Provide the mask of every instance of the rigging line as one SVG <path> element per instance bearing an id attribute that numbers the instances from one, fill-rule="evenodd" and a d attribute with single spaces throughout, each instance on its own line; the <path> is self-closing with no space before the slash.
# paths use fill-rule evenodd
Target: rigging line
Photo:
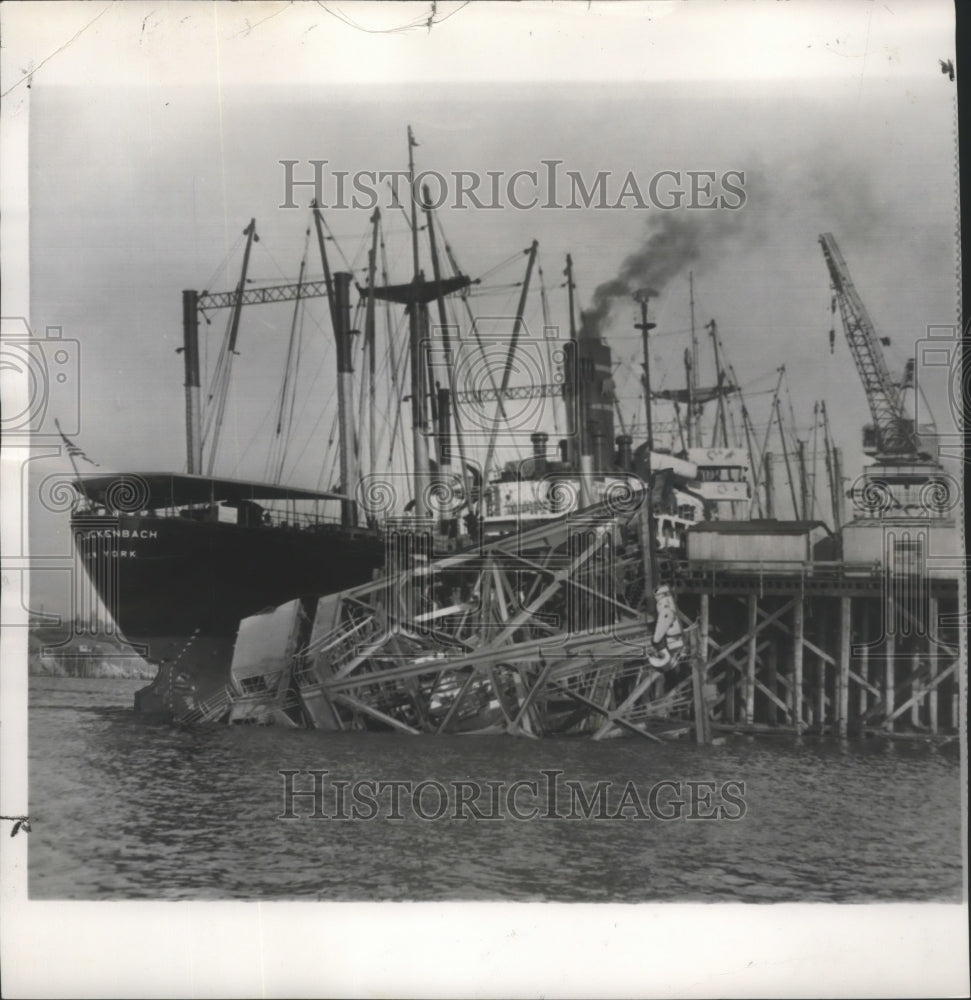
<path id="1" fill-rule="evenodd" d="M 332 338 L 324 338 L 324 350 L 317 367 L 306 389 L 299 413 L 297 415 L 297 424 L 301 425 L 308 407 L 314 399 L 314 391 L 325 365 L 332 367 L 331 361 L 335 348 Z M 307 300 L 304 300 L 304 307 L 301 318 L 305 321 L 308 315 L 316 327 L 323 333 L 322 327 L 306 309 Z M 329 393 L 327 399 L 331 398 Z"/>
<path id="2" fill-rule="evenodd" d="M 788 377 L 788 375 L 785 380 L 786 397 L 788 405 L 791 426 L 794 440 L 798 445 L 797 428 L 797 422 L 795 417 L 794 410 Z"/>
<path id="3" fill-rule="evenodd" d="M 306 311 L 305 306 L 301 311 L 300 328 L 297 335 L 296 354 L 293 371 L 293 381 L 288 411 L 286 432 L 282 445 L 277 482 L 282 481 L 284 469 L 292 439 L 294 414 L 296 399 L 297 380 L 300 368 L 300 362 L 302 350 L 304 325 L 303 321 Z"/>
<path id="4" fill-rule="evenodd" d="M 493 267 L 479 275 L 478 281 L 482 283 L 489 277 L 504 268 L 521 259 L 522 253 L 518 251 L 501 261 Z M 516 283 L 521 285 L 521 282 Z"/>
<path id="5" fill-rule="evenodd" d="M 346 233 L 334 234 L 335 239 L 356 239 L 360 235 L 358 231 L 351 233 Z M 391 235 L 398 235 L 406 233 L 410 233 L 410 229 L 390 227 L 385 231 Z"/>
<path id="6" fill-rule="evenodd" d="M 468 289 L 466 297 L 483 297 L 499 291 L 508 291 L 513 290 L 522 286 L 522 282 L 509 283 L 498 285 L 491 285 L 483 287 L 477 286 L 473 289 Z"/>
<path id="7" fill-rule="evenodd" d="M 393 397 L 395 402 L 395 419 L 389 449 L 389 462 L 391 462 L 401 424 L 401 412 L 405 402 L 404 394 L 405 378 L 405 367 L 408 360 L 408 351 L 402 351 L 398 357 L 393 360 L 391 372 L 394 389 Z M 395 331 L 396 336 L 404 320 L 403 315 L 399 321 L 399 325 Z"/>
<path id="8" fill-rule="evenodd" d="M 241 233 L 231 248 L 223 257 L 210 277 L 207 284 L 204 285 L 202 294 L 205 294 L 214 287 L 216 281 L 228 268 L 229 261 L 239 248 L 245 238 L 245 234 Z"/>
<path id="9" fill-rule="evenodd" d="M 390 360 L 391 394 L 396 403 L 394 426 L 389 447 L 393 453 L 401 418 L 402 390 L 399 380 L 399 374 L 403 379 L 403 358 L 407 351 L 402 351 L 400 358 L 396 353 L 396 343 L 403 316 L 399 318 L 399 325 L 392 325 L 392 314 L 390 301 L 385 299 L 385 335 L 388 340 Z M 383 285 L 388 285 L 388 258 L 382 217 L 379 221 L 379 245 L 381 260 L 381 275 Z"/>
<path id="10" fill-rule="evenodd" d="M 345 255 L 340 243 L 334 235 L 322 211 L 321 210 L 320 217 L 324 228 L 329 238 L 334 244 L 348 271 L 353 272 L 353 268 Z"/>
<path id="11" fill-rule="evenodd" d="M 813 519 L 815 513 L 817 472 L 818 454 L 817 450 L 818 440 L 819 416 L 819 405 L 817 401 L 814 404 L 814 421 L 812 431 L 812 446 L 811 471 L 812 489 L 811 494 L 809 520 Z"/>
<path id="12" fill-rule="evenodd" d="M 367 406 L 369 398 L 370 367 L 367 363 L 369 353 L 373 348 L 364 334 L 357 338 L 361 344 L 357 353 L 359 368 L 359 375 L 356 386 L 358 393 L 358 414 L 354 434 L 356 458 L 359 479 L 367 467 L 364 462 L 364 442 L 368 439 L 367 428 Z M 360 331 L 364 317 L 364 299 L 361 298 L 355 311 L 353 329 Z M 373 465 L 373 456 L 368 455 L 368 462 Z"/>
<path id="13" fill-rule="evenodd" d="M 301 449 L 294 459 L 293 468 L 296 470 L 311 444 L 315 443 L 317 439 L 315 433 L 321 422 L 329 411 L 325 405 L 318 413 L 317 417 L 306 438 Z M 301 411 L 301 418 L 306 408 L 306 399 L 305 405 Z M 325 361 L 321 360 L 321 369 Z"/>
<path id="14" fill-rule="evenodd" d="M 241 452 L 234 465 L 232 471 L 234 475 L 238 473 L 244 460 L 259 439 L 261 433 L 271 418 L 275 408 L 271 405 L 265 409 L 262 419 L 255 432 L 249 436 L 249 439 Z"/>
<path id="15" fill-rule="evenodd" d="M 329 449 L 330 460 L 329 473 L 326 481 L 327 483 L 326 489 L 329 491 L 335 491 L 336 481 L 336 477 L 338 476 L 337 465 L 339 457 L 339 448 Z"/>
<path id="16" fill-rule="evenodd" d="M 406 221 L 408 229 L 399 231 L 395 230 L 389 230 L 389 232 L 398 232 L 405 231 L 411 234 L 411 221 L 404 206 L 397 198 L 394 186 L 387 180 L 387 185 L 392 194 L 391 208 L 396 208 L 400 210 Z M 382 233 L 384 231 L 382 225 Z"/>
<path id="17" fill-rule="evenodd" d="M 555 367 L 553 358 L 554 350 L 554 342 L 546 336 L 552 329 L 547 293 L 543 270 L 541 264 L 537 261 L 543 324 L 544 341 L 546 345 L 546 359 L 550 381 L 553 381 Z M 551 404 L 554 432 L 557 439 L 560 434 L 558 415 L 558 408 L 556 400 L 552 399 Z M 615 404 L 623 433 L 626 434 L 623 417 L 615 394 Z"/>
<path id="18" fill-rule="evenodd" d="M 290 430 L 292 426 L 293 412 L 295 400 L 296 367 L 294 363 L 295 356 L 298 362 L 303 328 L 302 319 L 301 298 L 311 229 L 307 227 L 305 235 L 305 243 L 300 264 L 298 281 L 284 367 L 284 374 L 281 386 L 275 438 L 271 441 L 270 452 L 268 456 L 268 469 L 274 475 L 273 482 L 278 482 L 282 476 Z"/>
<path id="19" fill-rule="evenodd" d="M 359 269 L 367 274 L 367 267 L 355 268 L 353 265 L 359 261 L 363 253 L 367 249 L 370 238 L 370 227 L 360 235 L 358 246 L 353 256 L 348 264 L 348 268 L 354 275 Z"/>
<path id="20" fill-rule="evenodd" d="M 336 461 L 334 457 L 334 446 L 339 424 L 338 417 L 334 415 L 332 421 L 330 434 L 321 461 L 320 470 L 317 481 L 317 490 L 323 489 L 328 462 L 330 462 L 330 470 L 333 474 L 334 468 L 334 464 L 332 458 Z M 328 482 L 332 481 L 332 477 Z"/>

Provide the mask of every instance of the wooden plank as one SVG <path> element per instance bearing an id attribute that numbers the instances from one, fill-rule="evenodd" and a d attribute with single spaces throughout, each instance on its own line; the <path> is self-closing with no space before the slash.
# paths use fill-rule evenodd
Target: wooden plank
<path id="1" fill-rule="evenodd" d="M 860 716 L 866 715 L 868 711 L 865 701 L 865 695 L 868 691 L 879 698 L 881 693 L 877 687 L 867 679 L 862 673 L 857 673 L 850 669 L 849 677 L 857 683 L 861 693 L 861 705 Z"/>
<path id="2" fill-rule="evenodd" d="M 915 685 L 915 689 L 907 700 L 891 711 L 886 722 L 891 722 L 905 712 L 929 690 L 931 686 L 921 687 Z M 936 677 L 933 682 L 934 687 L 936 687 L 956 670 L 959 661 L 955 660 L 941 672 Z"/>
<path id="3" fill-rule="evenodd" d="M 775 640 L 770 640 L 766 653 L 765 663 L 766 683 L 759 686 L 770 700 L 766 710 L 766 719 L 769 725 L 776 725 L 778 721 L 778 708 L 782 708 L 788 716 L 788 709 L 784 702 L 778 697 L 778 649 Z"/>
<path id="4" fill-rule="evenodd" d="M 789 706 L 780 698 L 776 692 L 771 689 L 765 684 L 758 680 L 755 681 L 757 688 L 763 692 L 769 700 L 773 708 L 782 710 L 788 718 L 789 712 Z M 776 715 L 776 721 L 767 723 L 770 728 L 778 723 Z"/>
<path id="5" fill-rule="evenodd" d="M 719 652 L 715 658 L 709 661 L 708 666 L 710 668 L 742 646 L 750 639 L 748 633 L 720 648 Z M 752 631 L 758 633 L 778 620 L 795 603 L 791 599 L 775 611 L 763 618 Z"/>

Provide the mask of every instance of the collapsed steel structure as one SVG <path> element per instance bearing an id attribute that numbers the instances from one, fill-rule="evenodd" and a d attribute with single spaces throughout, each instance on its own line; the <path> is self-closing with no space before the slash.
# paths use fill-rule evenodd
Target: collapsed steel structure
<path id="1" fill-rule="evenodd" d="M 432 532 L 415 531 L 415 519 L 388 527 L 385 571 L 371 583 L 325 597 L 298 599 L 241 622 L 228 686 L 180 717 L 179 721 L 278 724 L 335 730 L 377 728 L 411 734 L 506 733 L 528 736 L 575 734 L 600 739 L 629 731 L 655 740 L 693 730 L 692 671 L 678 670 L 695 646 L 693 628 L 684 631 L 669 587 L 659 582 L 648 490 L 623 487 L 609 493 L 601 502 L 569 516 L 456 552 L 435 553 Z"/>

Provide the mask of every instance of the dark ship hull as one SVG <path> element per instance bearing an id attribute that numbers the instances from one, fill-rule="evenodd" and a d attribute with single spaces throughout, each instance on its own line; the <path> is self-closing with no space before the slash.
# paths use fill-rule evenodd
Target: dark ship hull
<path id="1" fill-rule="evenodd" d="M 237 496 L 235 509 L 244 523 L 226 523 L 215 519 L 215 505 L 168 510 L 161 514 L 144 511 L 125 513 L 95 504 L 71 517 L 74 543 L 90 582 L 127 641 L 160 669 L 152 683 L 135 694 L 136 711 L 184 716 L 228 682 L 233 648 L 240 619 L 305 594 L 329 593 L 367 581 L 384 559 L 384 543 L 377 532 L 318 521 L 271 520 L 268 512 Z M 90 482 L 82 484 L 90 496 L 106 499 Z M 191 477 L 168 477 L 182 487 Z M 240 491 L 250 484 L 235 484 Z M 225 488 L 217 495 L 233 494 Z"/>

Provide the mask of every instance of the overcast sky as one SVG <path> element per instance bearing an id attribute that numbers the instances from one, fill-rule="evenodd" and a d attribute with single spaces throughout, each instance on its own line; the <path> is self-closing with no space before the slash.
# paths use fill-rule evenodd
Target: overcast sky
<path id="1" fill-rule="evenodd" d="M 305 242 L 307 188 L 296 195 L 300 210 L 285 210 L 283 159 L 298 159 L 297 176 L 310 177 L 309 159 L 327 159 L 327 171 L 394 170 L 407 166 L 406 127 L 416 130 L 418 167 L 440 172 L 542 170 L 554 158 L 589 182 L 602 170 L 615 196 L 630 171 L 646 187 L 658 171 L 744 171 L 746 203 L 739 210 L 693 214 L 691 254 L 667 270 L 656 305 L 655 384 L 678 384 L 689 322 L 687 271 L 694 270 L 697 326 L 715 320 L 758 427 L 765 423 L 776 367 L 785 363 L 800 436 L 808 437 L 814 401 L 824 398 L 851 476 L 860 471 L 859 430 L 870 416 L 838 322 L 830 316 L 829 282 L 817 237 L 832 230 L 879 332 L 890 337 L 889 366 L 899 371 L 927 326 L 957 321 L 955 89 L 937 62 L 953 56 L 952 14 L 947 4 L 700 3 L 682 4 L 440 5 L 432 31 L 414 26 L 429 16 L 426 5 L 202 4 L 33 5 L 31 18 L 3 9 L 20 59 L 5 59 L 3 88 L 7 121 L 29 110 L 29 313 L 35 331 L 54 324 L 79 343 L 81 420 L 77 443 L 106 470 L 182 470 L 185 459 L 181 325 L 181 289 L 231 289 L 237 280 L 242 228 L 255 216 L 260 237 L 249 271 L 255 280 L 295 279 Z M 456 210 L 445 205 L 438 215 L 463 270 L 476 278 L 538 239 L 551 322 L 567 327 L 563 258 L 573 254 L 580 309 L 669 218 L 659 208 Z M 244 313 L 235 391 L 220 452 L 220 472 L 263 478 L 266 448 L 259 440 L 277 391 L 290 319 L 289 307 Z M 292 475 L 300 485 L 335 485 L 320 473 L 333 413 L 333 350 L 320 303 L 309 315 L 300 385 L 307 397 Z M 640 352 L 632 301 L 618 300 L 603 331 L 614 350 L 624 419 L 644 422 L 636 373 Z M 367 210 L 331 209 L 326 216 L 350 265 L 363 269 Z M 404 217 L 382 202 L 393 281 L 410 277 Z M 506 287 L 472 302 L 486 313 L 511 315 L 519 291 Z M 37 513 L 34 544 L 61 547 L 63 524 Z M 522 279 L 523 258 L 484 280 L 492 288 Z M 211 367 L 227 317 L 217 312 L 205 338 Z M 537 335 L 544 324 L 540 298 L 533 294 L 525 318 Z M 33 462 L 36 478 L 65 467 L 63 457 Z M 837 329 L 836 353 L 829 353 L 829 326 Z M 934 413 L 947 426 L 948 410 L 941 400 Z M 321 271 L 312 243 L 307 267 Z"/>

